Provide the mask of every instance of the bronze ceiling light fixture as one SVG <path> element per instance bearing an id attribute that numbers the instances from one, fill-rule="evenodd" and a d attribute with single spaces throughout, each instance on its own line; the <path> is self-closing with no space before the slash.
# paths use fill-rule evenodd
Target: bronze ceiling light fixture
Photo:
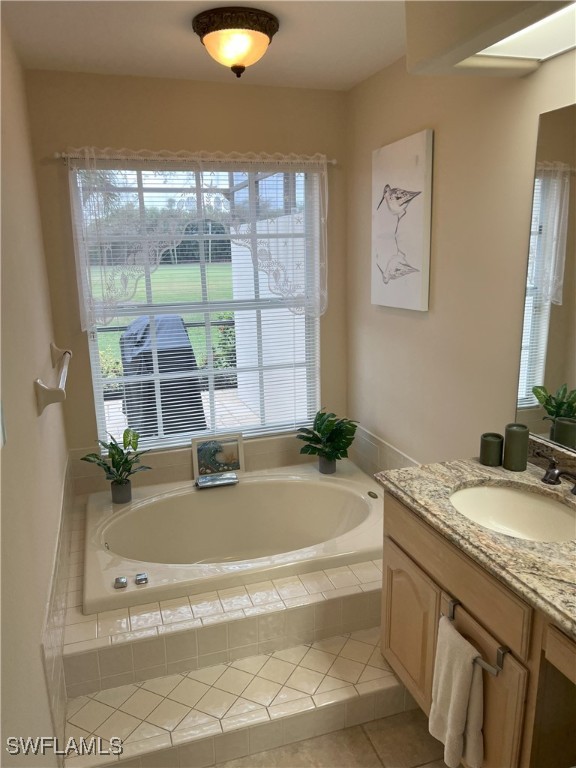
<path id="1" fill-rule="evenodd" d="M 279 26 L 278 19 L 270 13 L 258 9 L 246 7 L 222 7 L 202 12 L 193 18 L 192 23 L 193 30 L 200 38 L 211 57 L 225 66 L 230 67 L 239 78 L 247 67 L 262 58 Z"/>

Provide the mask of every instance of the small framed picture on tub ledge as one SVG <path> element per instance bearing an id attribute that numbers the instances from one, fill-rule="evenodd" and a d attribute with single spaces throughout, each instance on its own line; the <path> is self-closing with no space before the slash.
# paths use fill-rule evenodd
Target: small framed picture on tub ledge
<path id="1" fill-rule="evenodd" d="M 206 436 L 192 440 L 192 453 L 194 478 L 197 479 L 203 476 L 233 471 L 244 471 L 244 459 L 242 434 L 222 434 L 222 435 Z"/>

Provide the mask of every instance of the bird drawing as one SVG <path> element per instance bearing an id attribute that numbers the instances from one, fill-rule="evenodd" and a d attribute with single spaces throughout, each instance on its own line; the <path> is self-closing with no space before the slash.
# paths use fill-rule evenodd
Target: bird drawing
<path id="1" fill-rule="evenodd" d="M 383 191 L 382 197 L 377 207 L 377 211 L 383 203 L 381 202 L 386 202 L 387 208 L 396 218 L 396 233 L 400 221 L 406 214 L 408 205 L 414 198 L 420 194 L 420 191 L 410 191 L 398 188 L 393 188 L 386 184 Z"/>
<path id="2" fill-rule="evenodd" d="M 399 241 L 400 237 L 398 231 L 400 222 L 406 214 L 410 202 L 422 192 L 418 191 L 410 191 L 385 184 L 382 196 L 376 208 L 377 212 L 381 207 L 383 202 L 387 203 L 385 209 L 393 216 L 390 223 L 394 228 L 393 234 L 389 229 L 389 235 L 380 235 L 380 239 L 389 240 L 382 254 L 379 248 L 376 252 L 376 266 L 380 273 L 383 283 L 387 284 L 391 281 L 396 280 L 409 274 L 420 271 L 415 267 L 410 265 L 405 254 L 400 247 Z M 385 233 L 387 226 L 383 221 L 381 232 Z M 395 246 L 390 247 L 392 239 Z"/>
<path id="3" fill-rule="evenodd" d="M 408 263 L 406 259 L 406 255 L 403 252 L 399 251 L 389 259 L 384 268 L 378 263 L 378 256 L 376 261 L 376 265 L 380 272 L 384 284 L 388 284 L 392 280 L 394 280 L 414 272 L 418 272 L 419 270 Z"/>

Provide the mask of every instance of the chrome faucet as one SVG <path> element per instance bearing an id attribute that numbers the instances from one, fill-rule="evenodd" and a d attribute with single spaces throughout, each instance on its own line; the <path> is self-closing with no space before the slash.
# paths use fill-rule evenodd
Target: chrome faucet
<path id="1" fill-rule="evenodd" d="M 224 472 L 208 475 L 200 476 L 196 481 L 196 486 L 200 489 L 237 484 L 239 480 L 237 474 L 234 472 Z"/>

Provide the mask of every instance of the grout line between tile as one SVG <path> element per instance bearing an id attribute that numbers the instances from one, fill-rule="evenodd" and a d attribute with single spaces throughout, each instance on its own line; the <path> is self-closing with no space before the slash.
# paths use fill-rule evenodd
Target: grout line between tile
<path id="1" fill-rule="evenodd" d="M 243 727 L 271 722 L 308 711 L 317 712 L 339 704 L 345 705 L 354 688 L 353 701 L 373 698 L 377 694 L 400 685 L 390 671 L 382 670 L 379 678 L 388 683 L 363 694 L 356 686 L 369 665 L 363 662 L 354 683 L 342 679 L 347 692 L 328 696 L 324 693 L 320 704 L 312 698 L 329 676 L 332 666 L 320 674 L 298 664 L 282 663 L 295 669 L 281 685 L 261 676 L 263 666 L 258 660 L 253 674 L 234 668 L 230 662 L 205 673 L 196 673 L 190 677 L 185 672 L 165 678 L 138 682 L 115 689 L 109 689 L 104 697 L 97 691 L 70 702 L 69 715 L 93 736 L 98 736 L 112 728 L 111 720 L 126 728 L 126 739 L 139 728 L 153 727 L 169 734 L 171 747 L 179 747 L 205 737 L 207 729 L 212 733 L 218 724 L 217 733 L 231 733 Z M 141 697 L 154 701 L 155 707 L 144 717 L 130 716 L 121 709 L 129 697 L 135 696 L 140 691 L 144 692 Z M 368 660 L 379 647 L 379 633 L 377 627 L 359 632 L 361 639 L 354 639 L 354 644 L 367 646 L 364 655 Z M 276 698 L 299 669 L 303 678 L 296 698 L 274 705 Z M 198 721 L 197 731 L 189 731 L 187 740 L 177 727 L 193 714 Z M 337 654 L 319 651 L 329 658 L 349 660 L 339 655 L 352 635 L 348 633 L 335 639 L 340 648 Z M 214 686 L 227 674 L 227 685 L 238 686 L 238 696 Z M 162 698 L 162 702 L 155 701 L 152 693 L 145 693 L 152 688 Z M 206 705 L 203 714 L 198 705 L 205 697 L 211 703 Z M 241 699 L 240 712 L 227 716 Z M 194 682 L 197 677 L 211 679 L 211 684 Z M 207 713 L 210 706 L 221 715 L 210 717 Z M 307 649 L 300 662 L 312 647 L 313 643 L 304 643 L 301 647 Z M 252 685 L 256 686 L 254 692 L 246 693 Z M 372 672 L 378 676 L 378 669 L 371 666 Z M 276 658 L 269 652 L 268 660 Z M 89 721 L 92 715 L 95 719 L 91 725 Z M 401 695 L 404 709 L 405 696 Z M 138 747 L 131 747 L 131 752 Z"/>
<path id="2" fill-rule="evenodd" d="M 230 591 L 225 589 L 214 592 L 187 596 L 194 617 L 203 619 L 215 614 L 243 611 L 274 602 L 283 604 L 286 609 L 293 604 L 285 601 L 300 597 L 312 596 L 319 601 L 321 594 L 324 600 L 330 592 L 340 589 L 344 590 L 348 587 L 359 587 L 363 584 L 374 584 L 374 579 L 360 580 L 350 566 L 342 566 L 337 569 L 331 569 L 315 572 L 322 575 L 327 583 L 334 584 L 333 589 L 315 591 L 312 584 L 309 590 L 298 575 L 270 581 L 278 597 L 268 600 L 255 602 L 250 596 L 250 584 L 244 585 L 245 599 L 250 601 L 250 606 L 232 607 L 229 611 L 224 610 L 221 594 Z M 154 622 L 153 626 L 174 625 L 179 621 L 163 621 L 161 603 L 170 601 L 151 602 L 149 612 L 142 612 L 142 606 L 137 606 L 123 611 L 126 615 L 130 629 L 120 629 L 116 632 L 105 634 L 119 634 L 140 629 L 145 625 L 146 621 Z M 83 623 L 94 620 L 97 626 L 106 624 L 114 610 L 91 614 L 94 619 L 85 619 Z M 70 580 L 68 592 L 78 592 L 81 576 L 81 571 Z M 291 581 L 295 585 L 293 590 L 299 594 L 289 594 L 290 589 L 280 586 L 279 590 L 276 584 Z M 374 565 L 375 561 L 368 561 L 354 565 L 356 567 Z M 198 607 L 194 612 L 194 606 L 201 606 L 205 602 L 206 608 Z M 285 592 L 284 599 L 280 594 L 281 590 Z M 335 584 L 349 582 L 339 587 Z"/>

